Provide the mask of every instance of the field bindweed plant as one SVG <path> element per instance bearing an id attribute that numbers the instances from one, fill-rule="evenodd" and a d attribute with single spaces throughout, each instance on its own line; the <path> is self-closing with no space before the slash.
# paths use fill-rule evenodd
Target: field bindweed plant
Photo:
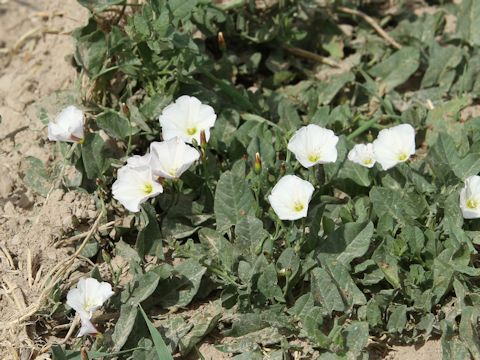
<path id="1" fill-rule="evenodd" d="M 477 99 L 480 70 L 478 38 L 469 30 L 480 13 L 472 0 L 446 5 L 433 14 L 414 15 L 403 2 L 388 17 L 378 6 L 347 1 L 319 2 L 311 0 L 259 2 L 252 1 L 156 0 L 140 4 L 118 0 L 79 1 L 92 11 L 88 24 L 74 33 L 77 43 L 74 60 L 84 80 L 80 98 L 85 117 L 69 106 L 54 122 L 63 128 L 59 136 L 48 135 L 51 140 L 78 142 L 67 159 L 76 168 L 78 181 L 64 186 L 93 192 L 106 222 L 115 222 L 114 230 L 100 233 L 82 253 L 98 266 L 106 262 L 111 273 L 102 279 L 96 266 L 90 276 L 111 283 L 114 294 L 97 320 L 92 312 L 83 324 L 82 341 L 54 350 L 54 357 L 79 356 L 82 345 L 91 352 L 136 359 L 194 355 L 204 338 L 236 359 L 368 359 L 370 343 L 416 343 L 440 337 L 445 359 L 480 358 L 477 328 L 479 314 L 479 226 L 480 118 L 462 118 L 459 112 Z M 459 15 L 465 20 L 453 31 L 445 32 L 445 14 Z M 385 17 L 389 35 L 371 26 L 371 19 Z M 118 256 L 129 270 L 123 282 L 113 259 Z M 86 329 L 96 324 L 102 333 L 93 338 Z M 56 311 L 66 319 L 69 310 L 59 306 Z"/>

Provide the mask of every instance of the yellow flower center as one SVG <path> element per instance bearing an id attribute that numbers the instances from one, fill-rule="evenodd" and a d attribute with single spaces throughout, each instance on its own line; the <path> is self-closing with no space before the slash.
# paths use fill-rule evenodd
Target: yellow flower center
<path id="1" fill-rule="evenodd" d="M 309 153 L 308 160 L 313 163 L 318 161 L 320 159 L 320 155 L 316 153 L 311 153 L 310 155 Z"/>
<path id="2" fill-rule="evenodd" d="M 399 161 L 403 161 L 407 160 L 408 156 L 405 152 L 403 152 L 398 155 L 398 159 Z"/>
<path id="3" fill-rule="evenodd" d="M 83 306 L 85 311 L 89 311 L 96 306 L 96 302 L 92 299 L 91 298 L 87 298 L 85 301 L 84 306 Z"/>
<path id="4" fill-rule="evenodd" d="M 367 158 L 363 160 L 363 164 L 366 165 L 371 165 L 373 163 L 373 159 L 371 158 Z"/>
<path id="5" fill-rule="evenodd" d="M 198 128 L 192 127 L 191 128 L 187 128 L 187 134 L 190 136 L 194 135 L 195 133 L 196 135 L 197 129 Z"/>
<path id="6" fill-rule="evenodd" d="M 295 212 L 299 212 L 303 210 L 304 209 L 304 205 L 300 202 L 296 202 L 293 207 L 293 208 Z"/>
<path id="7" fill-rule="evenodd" d="M 466 201 L 466 206 L 470 209 L 476 209 L 478 205 L 478 201 L 474 199 L 471 198 Z"/>
<path id="8" fill-rule="evenodd" d="M 153 189 L 153 185 L 150 183 L 146 183 L 143 190 L 146 195 L 148 195 L 152 193 Z"/>
<path id="9" fill-rule="evenodd" d="M 171 168 L 168 172 L 170 176 L 175 177 L 176 177 L 176 174 L 178 169 L 176 168 Z"/>

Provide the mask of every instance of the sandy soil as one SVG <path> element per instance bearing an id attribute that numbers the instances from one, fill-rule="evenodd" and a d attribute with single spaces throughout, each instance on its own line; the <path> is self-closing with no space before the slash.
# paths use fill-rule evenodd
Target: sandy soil
<path id="1" fill-rule="evenodd" d="M 38 117 L 38 101 L 57 91 L 71 88 L 76 80 L 76 73 L 70 63 L 70 56 L 74 48 L 69 32 L 85 23 L 89 13 L 73 0 L 0 0 L 0 170 L 2 174 L 0 178 L 0 359 L 49 359 L 48 355 L 44 353 L 51 342 L 62 340 L 51 337 L 53 330 L 68 329 L 68 319 L 54 320 L 39 316 L 25 316 L 37 309 L 38 301 L 47 280 L 49 272 L 75 249 L 70 246 L 54 247 L 53 242 L 69 236 L 79 226 L 88 226 L 95 218 L 97 214 L 93 200 L 86 194 L 53 190 L 47 201 L 27 188 L 24 181 L 27 165 L 26 156 L 34 156 L 50 166 L 57 161 L 53 145 L 46 141 L 46 129 Z M 432 341 L 417 349 L 413 347 L 396 347 L 385 357 L 391 360 L 430 360 L 441 359 L 441 349 L 438 341 Z M 227 355 L 220 352 L 207 342 L 199 346 L 199 350 L 207 360 L 228 359 Z M 81 263 L 81 259 L 70 271 L 74 271 Z M 71 280 L 64 284 L 69 288 Z"/>
<path id="2" fill-rule="evenodd" d="M 39 121 L 37 101 L 56 91 L 70 88 L 76 77 L 76 73 L 66 58 L 74 49 L 69 32 L 85 22 L 89 13 L 73 0 L 2 0 L 0 6 L 0 143 L 0 233 L 0 359 L 33 359 L 49 338 L 41 335 L 49 329 L 43 327 L 43 323 L 34 317 L 25 318 L 28 322 L 15 322 L 35 307 L 49 271 L 72 251 L 72 247 L 61 247 L 57 249 L 52 246 L 54 241 L 70 233 L 81 223 L 86 223 L 96 215 L 95 203 L 86 194 L 66 193 L 58 189 L 52 192 L 47 202 L 27 188 L 23 180 L 28 163 L 24 157 L 34 156 L 49 166 L 57 160 L 54 155 L 54 146 L 46 141 L 46 127 Z"/>

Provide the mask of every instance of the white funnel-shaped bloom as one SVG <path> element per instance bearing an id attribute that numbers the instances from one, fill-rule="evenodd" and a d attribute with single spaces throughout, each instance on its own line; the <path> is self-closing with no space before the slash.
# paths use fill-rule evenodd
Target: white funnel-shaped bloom
<path id="1" fill-rule="evenodd" d="M 376 161 L 379 162 L 383 169 L 387 170 L 393 167 L 398 163 L 407 161 L 415 152 L 415 130 L 410 124 L 401 124 L 388 129 L 384 129 L 380 131 L 377 138 L 373 143 L 373 148 Z"/>
<path id="2" fill-rule="evenodd" d="M 216 115 L 212 107 L 201 103 L 196 97 L 190 96 L 181 96 L 173 103 L 165 107 L 159 119 L 162 130 L 163 140 L 169 140 L 175 137 L 180 137 L 185 143 L 192 143 L 194 138 L 199 145 L 200 143 L 200 134 L 203 129 L 208 142 L 210 135 L 210 128 L 214 126 L 216 119 Z"/>
<path id="3" fill-rule="evenodd" d="M 99 282 L 93 278 L 81 278 L 76 287 L 70 290 L 67 295 L 67 304 L 76 311 L 80 317 L 81 323 L 80 333 L 76 336 L 82 336 L 88 334 L 93 334 L 98 332 L 90 320 L 92 317 L 94 312 L 102 306 L 114 293 L 109 283 L 105 282 Z"/>
<path id="4" fill-rule="evenodd" d="M 74 106 L 68 106 L 59 113 L 53 121 L 49 122 L 48 127 L 48 139 L 52 141 L 77 142 L 82 143 L 84 138 L 84 115 L 83 111 Z"/>
<path id="5" fill-rule="evenodd" d="M 373 150 L 373 146 L 370 142 L 369 144 L 357 144 L 349 151 L 348 155 L 348 159 L 353 162 L 368 168 L 372 168 L 376 162 Z"/>
<path id="6" fill-rule="evenodd" d="M 460 207 L 462 211 L 463 217 L 466 219 L 471 219 L 480 218 L 480 176 L 474 176 L 469 177 L 465 180 L 465 184 L 464 188 L 460 191 Z"/>
<path id="7" fill-rule="evenodd" d="M 297 130 L 288 143 L 288 150 L 294 153 L 297 160 L 306 168 L 319 164 L 335 162 L 337 158 L 337 151 L 336 146 L 339 139 L 332 131 L 314 124 L 310 124 Z"/>
<path id="8" fill-rule="evenodd" d="M 193 163 L 199 159 L 200 153 L 194 148 L 184 143 L 183 139 L 176 137 L 169 140 L 161 142 L 152 142 L 150 145 L 150 151 L 151 157 L 150 164 L 154 175 L 170 179 L 179 178 Z"/>
<path id="9" fill-rule="evenodd" d="M 270 195 L 267 197 L 274 211 L 281 220 L 296 220 L 307 216 L 308 208 L 314 189 L 312 184 L 294 175 L 286 175 L 279 180 L 272 190 Z"/>
<path id="10" fill-rule="evenodd" d="M 140 211 L 140 205 L 149 199 L 163 192 L 163 188 L 162 185 L 155 181 L 152 176 L 152 171 L 150 166 L 133 167 L 126 165 L 119 169 L 117 175 L 117 179 L 112 186 L 112 191 L 113 197 L 121 203 L 124 207 L 133 212 L 137 212 Z"/>

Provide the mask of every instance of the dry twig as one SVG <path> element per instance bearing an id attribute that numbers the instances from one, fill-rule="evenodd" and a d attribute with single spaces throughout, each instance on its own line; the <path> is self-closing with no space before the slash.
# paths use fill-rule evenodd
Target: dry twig
<path id="1" fill-rule="evenodd" d="M 7 324 L 11 326 L 21 323 L 27 320 L 37 312 L 41 308 L 51 292 L 62 277 L 69 269 L 75 260 L 80 254 L 90 239 L 97 230 L 99 226 L 100 222 L 103 217 L 103 212 L 100 213 L 93 224 L 84 240 L 75 253 L 70 256 L 65 262 L 57 264 L 47 275 L 42 285 L 44 289 L 40 295 L 38 301 L 28 307 L 23 315 Z M 50 281 L 49 285 L 45 284 L 49 279 Z"/>
<path id="2" fill-rule="evenodd" d="M 333 60 L 328 58 L 309 51 L 300 48 L 294 47 L 284 46 L 284 49 L 294 55 L 298 56 L 323 64 L 333 67 L 337 68 L 340 66 Z"/>
<path id="3" fill-rule="evenodd" d="M 388 43 L 397 49 L 401 49 L 402 45 L 400 44 L 394 39 L 384 30 L 382 28 L 373 18 L 362 12 L 358 10 L 345 7 L 341 6 L 336 8 L 343 13 L 359 16 L 366 22 Z"/>

